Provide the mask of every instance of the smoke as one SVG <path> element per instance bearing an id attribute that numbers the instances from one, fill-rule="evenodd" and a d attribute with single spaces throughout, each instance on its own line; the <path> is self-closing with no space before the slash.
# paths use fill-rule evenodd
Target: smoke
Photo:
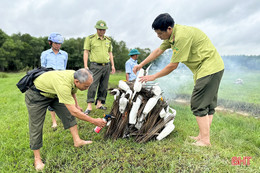
<path id="1" fill-rule="evenodd" d="M 221 81 L 219 90 L 218 95 L 218 106 L 223 107 L 228 110 L 238 112 L 247 112 L 253 115 L 259 115 L 260 93 L 258 92 L 260 83 L 260 56 L 250 55 L 228 55 L 222 56 L 225 66 L 225 70 Z M 163 98 L 169 101 L 182 99 L 185 102 L 189 100 L 194 86 L 193 74 L 183 63 L 179 63 L 179 67 L 169 74 L 163 77 L 156 79 L 155 83 L 158 83 L 163 92 Z M 172 49 L 166 51 L 152 63 L 152 65 L 149 71 L 149 74 L 154 74 L 160 71 L 168 64 L 169 64 L 172 56 Z"/>
<path id="2" fill-rule="evenodd" d="M 194 82 L 193 81 L 193 75 L 191 71 L 183 64 L 179 63 L 179 67 L 169 74 L 163 77 L 156 79 L 155 83 L 158 83 L 163 92 L 163 98 L 167 100 L 169 100 L 176 99 L 179 95 L 180 93 L 191 94 Z M 153 62 L 151 67 L 149 70 L 149 74 L 154 74 L 160 71 L 168 64 L 169 64 L 172 56 L 172 50 L 170 49 L 166 51 L 159 57 Z"/>
<path id="3" fill-rule="evenodd" d="M 236 55 L 232 55 L 234 56 L 228 55 L 230 56 L 222 56 L 225 66 L 225 71 L 222 79 L 222 83 L 227 84 L 242 84 L 244 80 L 249 84 L 251 83 L 253 79 L 254 73 L 259 73 L 260 69 L 260 56 L 256 56 Z M 250 86 L 247 86 L 249 87 L 245 89 L 250 89 Z M 256 82 L 260 82 L 258 79 L 257 81 L 253 81 Z M 239 81 L 242 81 L 242 83 L 239 83 Z"/>
<path id="4" fill-rule="evenodd" d="M 236 55 L 231 55 L 227 56 L 222 56 L 225 66 L 225 70 L 220 86 L 219 94 L 220 98 L 227 100 L 231 98 L 236 101 L 244 101 L 241 96 L 243 94 L 246 98 L 250 98 L 248 91 L 256 89 L 256 85 L 260 83 L 258 75 L 256 77 L 252 77 L 259 73 L 260 69 L 260 56 Z M 179 67 L 169 74 L 163 77 L 156 79 L 156 84 L 157 82 L 163 91 L 163 96 L 165 99 L 172 100 L 179 98 L 189 99 L 192 92 L 194 86 L 193 75 L 191 71 L 183 64 L 179 63 Z M 166 51 L 152 63 L 152 65 L 149 71 L 149 74 L 154 74 L 160 71 L 168 64 L 169 64 L 172 56 L 172 50 L 170 49 Z M 235 90 L 239 90 L 239 93 L 235 93 Z M 234 93 L 230 95 L 229 93 Z M 247 97 L 244 95 L 249 95 Z"/>

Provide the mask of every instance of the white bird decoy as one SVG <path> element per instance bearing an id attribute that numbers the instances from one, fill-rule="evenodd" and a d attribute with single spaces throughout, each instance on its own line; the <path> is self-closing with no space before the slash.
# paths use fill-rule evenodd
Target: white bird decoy
<path id="1" fill-rule="evenodd" d="M 129 101 L 132 97 L 133 92 L 132 91 L 131 89 L 130 89 L 126 91 L 125 97 L 129 99 Z"/>
<path id="2" fill-rule="evenodd" d="M 159 114 L 161 118 L 164 118 L 166 115 L 167 114 L 164 108 L 160 111 L 160 113 Z"/>
<path id="3" fill-rule="evenodd" d="M 126 92 L 128 90 L 130 90 L 130 88 L 126 82 L 122 80 L 120 80 L 118 86 L 120 88 Z"/>
<path id="4" fill-rule="evenodd" d="M 147 102 L 142 113 L 142 114 L 146 115 L 142 118 L 145 118 L 147 115 L 154 107 L 157 103 L 160 97 L 161 96 L 154 96 L 150 98 Z"/>
<path id="5" fill-rule="evenodd" d="M 125 93 L 123 93 L 120 98 L 119 101 L 119 109 L 120 113 L 124 113 L 126 107 L 128 102 L 128 100 L 129 99 L 125 98 Z"/>
<path id="6" fill-rule="evenodd" d="M 161 95 L 162 92 L 160 87 L 157 85 L 155 85 L 154 87 L 153 85 L 152 92 L 157 96 Z"/>
<path id="7" fill-rule="evenodd" d="M 145 71 L 147 76 L 148 74 L 149 76 L 149 69 L 151 68 L 152 64 L 151 63 Z"/>
<path id="8" fill-rule="evenodd" d="M 144 69 L 141 68 L 139 72 L 135 82 L 134 85 L 134 93 L 132 97 L 132 99 L 133 99 L 136 93 L 141 91 L 142 86 L 142 82 L 138 81 L 141 80 L 138 78 L 144 76 Z"/>
<path id="9" fill-rule="evenodd" d="M 116 98 L 120 95 L 120 91 L 118 89 L 114 89 L 110 92 L 114 95 L 114 100 L 116 100 Z"/>
<path id="10" fill-rule="evenodd" d="M 156 138 L 157 140 L 161 140 L 170 134 L 175 128 L 174 123 L 173 125 L 173 121 L 170 121 L 165 127 L 159 134 Z"/>
<path id="11" fill-rule="evenodd" d="M 134 124 L 136 123 L 136 119 L 138 111 L 142 102 L 143 98 L 141 95 L 139 95 L 136 100 L 136 102 L 134 102 L 129 115 L 129 124 Z"/>

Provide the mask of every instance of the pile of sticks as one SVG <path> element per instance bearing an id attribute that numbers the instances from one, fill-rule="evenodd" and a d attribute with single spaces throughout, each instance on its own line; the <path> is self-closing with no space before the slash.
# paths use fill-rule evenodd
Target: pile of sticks
<path id="1" fill-rule="evenodd" d="M 168 135 L 173 131 L 174 127 L 173 123 L 176 113 L 174 109 L 170 108 L 168 104 L 162 98 L 159 86 L 155 84 L 142 84 L 141 90 L 137 92 L 135 90 L 134 83 L 122 81 L 119 81 L 118 88 L 110 89 L 110 94 L 114 95 L 114 101 L 110 113 L 114 118 L 110 120 L 109 124 L 106 131 L 104 135 L 105 139 L 109 138 L 115 140 L 121 138 L 133 137 L 137 143 L 143 143 L 155 138 L 159 141 Z"/>

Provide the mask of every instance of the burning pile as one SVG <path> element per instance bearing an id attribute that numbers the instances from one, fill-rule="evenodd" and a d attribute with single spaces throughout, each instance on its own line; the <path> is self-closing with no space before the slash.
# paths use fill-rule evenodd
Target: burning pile
<path id="1" fill-rule="evenodd" d="M 134 84 L 129 82 L 125 82 L 121 80 L 119 82 L 118 88 L 113 89 L 110 94 L 114 95 L 114 100 L 110 115 L 115 117 L 108 122 L 108 127 L 105 133 L 105 139 L 110 138 L 114 140 L 119 139 L 117 138 L 135 137 L 135 141 L 139 143 L 147 142 L 151 139 L 156 137 L 157 140 L 161 140 L 171 133 L 175 127 L 173 123 L 176 113 L 174 109 L 170 108 L 168 104 L 163 100 L 162 96 L 162 92 L 158 84 L 151 83 L 147 83 L 143 84 L 137 80 Z M 144 75 L 144 71 L 142 68 L 139 73 L 137 78 Z"/>

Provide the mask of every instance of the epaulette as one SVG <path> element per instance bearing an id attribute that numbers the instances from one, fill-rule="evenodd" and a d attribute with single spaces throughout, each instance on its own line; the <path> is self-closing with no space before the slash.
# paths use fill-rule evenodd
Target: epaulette
<path id="1" fill-rule="evenodd" d="M 105 38 L 111 41 L 111 38 L 107 36 L 105 36 Z"/>
<path id="2" fill-rule="evenodd" d="M 94 38 L 95 36 L 95 34 L 90 35 L 87 37 L 91 38 Z"/>

